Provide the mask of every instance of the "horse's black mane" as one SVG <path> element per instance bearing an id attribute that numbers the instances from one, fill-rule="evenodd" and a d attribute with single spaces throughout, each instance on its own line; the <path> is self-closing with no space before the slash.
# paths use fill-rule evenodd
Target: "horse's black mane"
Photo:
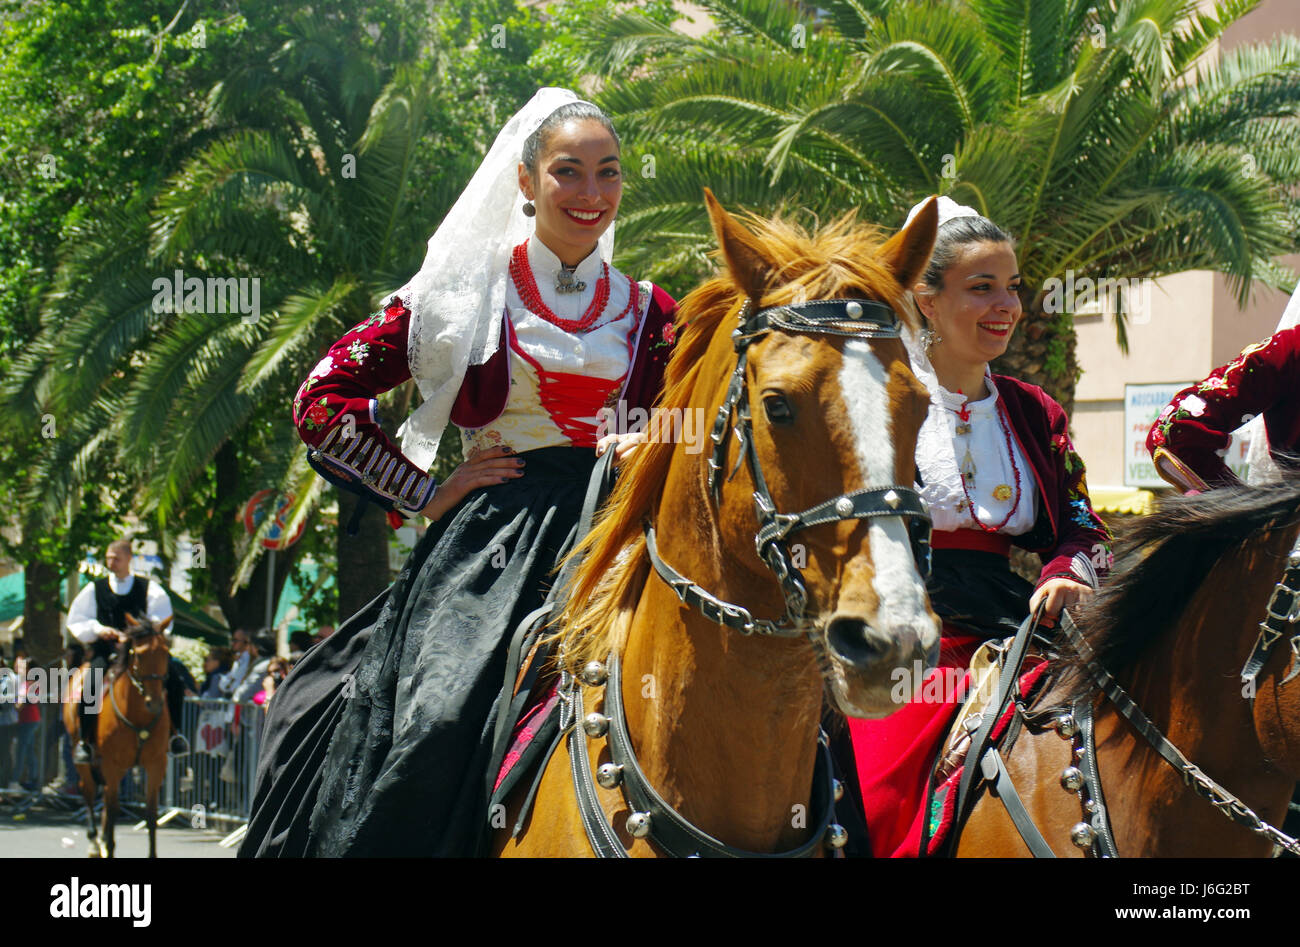
<path id="1" fill-rule="evenodd" d="M 1292 477 L 1256 486 L 1226 487 L 1195 496 L 1166 498 L 1155 512 L 1137 522 L 1118 548 L 1114 569 L 1093 602 L 1074 613 L 1079 628 L 1095 652 L 1098 663 L 1112 674 L 1120 674 L 1138 660 L 1149 645 L 1169 630 L 1220 558 L 1259 532 L 1292 526 L 1300 516 L 1300 478 Z M 1088 695 L 1094 684 L 1084 668 L 1076 664 L 1069 665 L 1062 684 L 1071 699 Z"/>

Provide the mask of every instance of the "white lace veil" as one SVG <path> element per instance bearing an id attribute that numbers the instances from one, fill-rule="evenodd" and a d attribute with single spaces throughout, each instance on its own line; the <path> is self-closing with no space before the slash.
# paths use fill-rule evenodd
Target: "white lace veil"
<path id="1" fill-rule="evenodd" d="M 1277 466 L 1272 460 L 1262 414 L 1254 418 L 1240 430 L 1241 434 L 1250 438 L 1250 443 L 1247 454 L 1249 468 L 1247 476 L 1247 483 L 1254 484 L 1278 477 L 1279 472 Z M 1298 285 L 1288 303 L 1274 332 L 1278 332 L 1300 324 L 1300 285 Z"/>
<path id="2" fill-rule="evenodd" d="M 581 100 L 570 90 L 549 87 L 540 89 L 526 105 L 505 124 L 471 180 L 428 242 L 428 251 L 419 272 L 396 293 L 411 310 L 408 343 L 408 362 L 424 401 L 408 418 L 401 431 L 403 453 L 414 463 L 427 470 L 432 464 L 468 366 L 485 363 L 497 349 L 505 306 L 509 259 L 512 248 L 534 234 L 534 220 L 521 212 L 525 200 L 518 187 L 518 168 L 525 141 L 557 107 Z M 599 240 L 599 256 L 608 262 L 612 256 L 614 228 L 612 223 Z"/>

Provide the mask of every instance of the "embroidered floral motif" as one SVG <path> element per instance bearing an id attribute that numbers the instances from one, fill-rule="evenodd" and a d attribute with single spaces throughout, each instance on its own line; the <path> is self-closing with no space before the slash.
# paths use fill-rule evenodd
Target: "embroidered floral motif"
<path id="1" fill-rule="evenodd" d="M 1072 519 L 1078 525 L 1087 528 L 1091 528 L 1096 525 L 1093 514 L 1086 498 L 1077 498 L 1069 501 L 1069 505 L 1073 510 Z"/>
<path id="2" fill-rule="evenodd" d="M 394 296 L 384 309 L 382 319 L 386 325 L 410 314 L 408 309 L 404 306 L 399 296 Z"/>
<path id="3" fill-rule="evenodd" d="M 369 344 L 358 339 L 351 342 L 348 347 L 348 356 L 351 361 L 358 365 L 362 365 L 369 353 Z"/>
<path id="4" fill-rule="evenodd" d="M 1204 399 L 1195 394 L 1188 394 L 1181 400 L 1180 407 L 1180 411 L 1185 411 L 1188 416 L 1195 417 L 1199 417 L 1204 414 L 1207 404 Z"/>
<path id="5" fill-rule="evenodd" d="M 333 371 L 334 367 L 333 356 L 326 354 L 309 373 L 308 380 L 324 376 Z"/>
<path id="6" fill-rule="evenodd" d="M 327 405 L 328 396 L 323 396 L 307 410 L 303 424 L 311 430 L 318 430 L 327 425 L 331 415 Z"/>
<path id="7" fill-rule="evenodd" d="M 650 350 L 669 347 L 675 344 L 677 329 L 673 322 L 667 322 L 662 329 L 661 339 L 652 345 Z M 682 328 L 685 328 L 688 323 L 683 323 Z"/>

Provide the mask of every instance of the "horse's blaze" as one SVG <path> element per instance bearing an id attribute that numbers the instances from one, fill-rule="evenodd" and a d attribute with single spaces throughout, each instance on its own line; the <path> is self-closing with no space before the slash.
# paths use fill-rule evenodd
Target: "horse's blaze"
<path id="1" fill-rule="evenodd" d="M 930 609 L 923 578 L 918 571 L 904 519 L 885 517 L 867 521 L 869 562 L 858 556 L 845 565 L 844 578 L 827 633 L 829 651 L 848 667 L 842 668 L 847 693 L 841 695 L 861 713 L 882 713 L 896 707 L 889 693 L 896 683 L 895 668 L 910 668 L 915 660 L 932 665 L 941 627 Z M 894 431 L 893 419 L 909 414 L 898 409 L 919 394 L 911 372 L 892 370 L 867 340 L 846 339 L 838 381 L 863 489 L 910 483 L 911 458 L 896 454 L 896 448 L 908 452 L 915 446 L 915 430 Z"/>

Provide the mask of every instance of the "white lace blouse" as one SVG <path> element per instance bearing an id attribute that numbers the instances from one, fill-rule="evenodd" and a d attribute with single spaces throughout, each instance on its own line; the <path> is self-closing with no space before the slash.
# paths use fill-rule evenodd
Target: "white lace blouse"
<path id="1" fill-rule="evenodd" d="M 924 485 L 919 492 L 929 506 L 935 530 L 977 529 L 971 510 L 981 524 L 1012 536 L 1028 532 L 1035 523 L 1039 502 L 1033 473 L 1016 443 L 1009 422 L 999 409 L 997 390 L 987 369 L 984 381 L 987 397 L 969 403 L 963 394 L 946 391 L 933 374 L 918 366 L 915 373 L 931 393 L 930 408 L 918 436 L 916 461 Z M 972 473 L 974 478 L 963 485 L 962 470 Z M 959 413 L 965 408 L 970 418 L 964 421 Z"/>

